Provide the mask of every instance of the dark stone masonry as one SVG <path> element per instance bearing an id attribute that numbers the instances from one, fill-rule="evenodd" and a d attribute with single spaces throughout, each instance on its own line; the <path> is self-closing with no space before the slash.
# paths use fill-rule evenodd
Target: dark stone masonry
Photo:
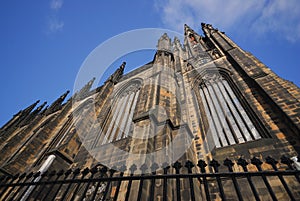
<path id="1" fill-rule="evenodd" d="M 281 78 L 251 54 L 243 50 L 224 33 L 207 24 L 202 23 L 203 37 L 186 25 L 184 27 L 184 39 L 182 43 L 176 38 L 172 41 L 167 34 L 162 35 L 158 42 L 153 61 L 124 75 L 125 62 L 100 86 L 95 89 L 90 89 L 95 79 L 89 82 L 78 92 L 67 99 L 69 90 L 46 108 L 46 103 L 36 102 L 13 116 L 0 130 L 0 176 L 26 172 L 39 171 L 42 166 L 48 163 L 47 171 L 91 167 L 100 164 L 110 167 L 130 166 L 136 163 L 138 171 L 146 163 L 150 168 L 154 161 L 159 165 L 172 165 L 176 160 L 184 163 L 188 160 L 196 164 L 201 159 L 208 164 L 213 159 L 222 161 L 226 158 L 236 162 L 241 156 L 249 159 L 255 157 L 262 159 L 271 156 L 277 160 L 283 155 L 289 158 L 300 155 L 300 89 L 292 83 Z M 118 200 L 124 200 L 127 184 L 123 184 L 118 188 L 119 196 Z M 149 187 L 146 181 L 143 187 L 143 195 L 141 200 L 146 200 Z M 162 200 L 158 197 L 163 193 L 158 183 L 156 187 L 156 200 Z M 186 193 L 187 185 L 183 181 L 181 187 L 182 197 Z M 174 192 L 168 190 L 168 200 L 173 200 Z M 262 163 L 263 170 L 272 169 L 270 165 Z M 138 196 L 136 191 L 131 192 L 132 200 Z M 139 185 L 133 182 L 131 189 L 137 189 Z M 281 169 L 287 166 L 279 163 L 276 168 Z M 206 166 L 206 172 L 213 172 L 213 168 Z M 233 165 L 233 171 L 240 171 L 237 165 Z M 220 200 L 215 195 L 213 200 Z M 194 168 L 195 173 L 201 171 Z M 116 190 L 112 186 L 111 193 Z M 175 181 L 169 187 L 175 186 Z M 250 166 L 250 170 L 256 167 Z"/>

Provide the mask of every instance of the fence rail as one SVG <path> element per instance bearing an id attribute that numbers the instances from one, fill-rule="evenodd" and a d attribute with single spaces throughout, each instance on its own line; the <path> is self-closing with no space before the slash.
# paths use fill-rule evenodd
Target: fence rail
<path id="1" fill-rule="evenodd" d="M 159 168 L 157 164 L 153 164 L 149 167 L 145 164 L 138 169 L 134 164 L 128 169 L 124 166 L 120 167 L 121 172 L 99 165 L 92 168 L 79 169 L 63 171 L 64 170 L 41 173 L 33 173 L 11 176 L 4 176 L 0 178 L 0 200 L 81 200 L 85 201 L 92 200 L 131 200 L 151 200 L 161 200 L 165 201 L 174 200 L 178 201 L 183 200 L 190 200 L 194 201 L 199 200 L 300 200 L 300 171 L 295 169 L 292 161 L 288 158 L 283 156 L 280 163 L 271 157 L 267 157 L 264 163 L 256 157 L 252 158 L 249 162 L 241 158 L 234 162 L 228 159 L 223 160 L 223 167 L 217 160 L 211 160 L 208 165 L 204 160 L 199 160 L 197 164 L 188 161 L 183 164 L 179 162 Z M 151 174 L 145 173 L 148 168 L 153 172 Z M 237 169 L 242 169 L 243 171 L 236 172 Z M 212 173 L 208 172 L 211 167 Z M 268 170 L 263 169 L 267 166 Z"/>

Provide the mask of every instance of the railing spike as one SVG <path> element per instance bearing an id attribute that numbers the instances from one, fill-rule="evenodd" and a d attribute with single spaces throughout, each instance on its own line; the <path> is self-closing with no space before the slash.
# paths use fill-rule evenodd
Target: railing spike
<path id="1" fill-rule="evenodd" d="M 260 172 L 261 170 L 261 166 L 263 163 L 261 160 L 255 157 L 254 156 L 251 160 L 251 163 L 257 167 Z"/>
<path id="2" fill-rule="evenodd" d="M 192 169 L 195 165 L 189 160 L 187 162 L 186 160 L 185 167 L 187 168 L 189 173 L 192 173 Z"/>
<path id="3" fill-rule="evenodd" d="M 113 167 L 110 168 L 112 169 L 109 169 L 110 176 L 112 177 L 114 173 L 115 173 L 117 168 L 115 167 L 117 166 L 113 166 Z"/>
<path id="4" fill-rule="evenodd" d="M 292 165 L 292 164 L 294 161 L 284 155 L 279 159 L 281 159 L 281 163 L 288 165 L 289 169 L 292 169 L 290 170 L 294 169 Z"/>
<path id="5" fill-rule="evenodd" d="M 168 170 L 170 167 L 169 163 L 165 162 L 162 164 L 162 168 L 165 170 Z"/>
<path id="6" fill-rule="evenodd" d="M 74 175 L 78 175 L 80 173 L 80 169 L 78 168 L 74 170 L 73 173 Z"/>
<path id="7" fill-rule="evenodd" d="M 132 174 L 137 170 L 137 166 L 134 164 L 133 163 L 129 169 Z"/>
<path id="8" fill-rule="evenodd" d="M 87 175 L 90 171 L 91 170 L 87 167 L 80 173 L 82 173 L 82 177 L 83 176 Z"/>
<path id="9" fill-rule="evenodd" d="M 247 166 L 249 164 L 246 160 L 241 157 L 240 157 L 237 162 L 237 164 L 241 166 L 246 173 L 248 171 Z"/>
<path id="10" fill-rule="evenodd" d="M 177 161 L 172 165 L 173 169 L 174 167 L 176 171 L 178 171 L 182 168 L 182 164 L 179 162 Z"/>
<path id="11" fill-rule="evenodd" d="M 144 163 L 140 168 L 140 170 L 143 172 L 141 173 L 145 173 L 147 169 L 148 169 L 147 164 Z"/>
<path id="12" fill-rule="evenodd" d="M 18 177 L 20 178 L 18 179 L 22 179 L 26 177 L 26 173 L 24 173 Z"/>
<path id="13" fill-rule="evenodd" d="M 231 160 L 227 158 L 226 158 L 223 163 L 223 165 L 227 166 L 229 171 L 229 172 L 233 172 L 233 168 L 232 168 L 234 165 L 235 164 L 231 161 L 233 160 Z"/>
<path id="14" fill-rule="evenodd" d="M 98 171 L 98 166 L 94 166 L 94 167 L 90 169 L 90 173 L 93 175 L 97 173 Z"/>
<path id="15" fill-rule="evenodd" d="M 107 173 L 108 169 L 106 166 L 103 166 L 100 170 L 101 175 L 103 175 Z"/>
<path id="16" fill-rule="evenodd" d="M 150 168 L 153 173 L 156 172 L 157 168 L 158 170 L 159 168 L 158 164 L 154 162 L 151 166 Z"/>
<path id="17" fill-rule="evenodd" d="M 66 177 L 72 173 L 72 169 L 69 169 L 64 173 Z"/>
<path id="18" fill-rule="evenodd" d="M 273 158 L 269 156 L 267 156 L 266 159 L 266 163 L 270 164 L 272 164 L 270 165 L 275 164 L 275 165 L 279 162 L 277 161 Z"/>
<path id="19" fill-rule="evenodd" d="M 35 178 L 39 177 L 41 174 L 41 172 L 39 171 L 33 174 L 34 179 Z"/>
<path id="20" fill-rule="evenodd" d="M 124 164 L 118 169 L 122 172 L 125 172 L 127 169 L 126 165 Z"/>
<path id="21" fill-rule="evenodd" d="M 207 165 L 205 161 L 203 160 L 199 160 L 197 166 L 200 167 L 201 173 L 205 173 L 206 172 L 205 167 L 207 167 Z"/>
<path id="22" fill-rule="evenodd" d="M 278 170 L 276 164 L 279 162 L 277 161 L 273 158 L 269 156 L 267 156 L 265 160 L 266 160 L 266 163 L 270 164 L 275 171 L 277 171 Z"/>
<path id="23" fill-rule="evenodd" d="M 214 159 L 210 161 L 209 165 L 212 167 L 213 167 L 214 171 L 217 172 L 218 172 L 218 167 L 220 166 L 219 162 Z"/>

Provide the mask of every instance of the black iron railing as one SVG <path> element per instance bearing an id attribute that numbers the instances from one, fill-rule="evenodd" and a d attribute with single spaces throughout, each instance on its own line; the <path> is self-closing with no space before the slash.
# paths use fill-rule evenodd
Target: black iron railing
<path id="1" fill-rule="evenodd" d="M 208 165 L 204 160 L 199 160 L 197 166 L 190 161 L 188 161 L 184 164 L 177 162 L 170 166 L 165 166 L 161 170 L 157 164 L 153 164 L 149 167 L 145 164 L 138 169 L 134 164 L 128 169 L 123 165 L 118 171 L 99 165 L 90 169 L 86 168 L 82 170 L 79 169 L 55 172 L 33 173 L 11 176 L 4 176 L 0 178 L 0 200 L 82 200 L 86 201 L 91 200 L 130 200 L 151 200 L 174 200 L 178 201 L 183 200 L 252 200 L 300 200 L 300 171 L 295 169 L 290 159 L 282 156 L 280 164 L 272 157 L 267 157 L 264 164 L 260 159 L 254 157 L 248 162 L 244 159 L 240 158 L 235 163 L 228 159 L 224 159 L 222 167 L 217 160 L 210 161 Z M 146 173 L 148 169 L 153 173 Z"/>

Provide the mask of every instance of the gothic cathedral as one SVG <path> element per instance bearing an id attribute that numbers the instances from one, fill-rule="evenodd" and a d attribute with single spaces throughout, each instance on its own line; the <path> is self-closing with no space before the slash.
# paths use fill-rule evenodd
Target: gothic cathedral
<path id="1" fill-rule="evenodd" d="M 150 167 L 155 163 L 161 167 L 173 164 L 176 161 L 184 162 L 188 160 L 197 163 L 200 159 L 208 162 L 213 159 L 220 160 L 227 158 L 235 160 L 241 156 L 247 158 L 271 156 L 277 160 L 283 155 L 291 157 L 300 155 L 300 89 L 292 83 L 279 77 L 250 53 L 242 49 L 224 33 L 208 24 L 202 23 L 203 36 L 197 33 L 185 24 L 184 29 L 184 41 L 180 42 L 178 38 L 171 40 L 167 34 L 162 35 L 157 44 L 157 49 L 153 61 L 124 75 L 125 62 L 99 87 L 92 89 L 93 79 L 69 99 L 65 99 L 69 92 L 65 93 L 49 106 L 36 102 L 18 113 L 0 129 L 0 175 L 11 175 L 24 172 L 37 171 L 46 163 L 48 170 L 91 167 L 100 163 L 110 168 L 114 167 L 118 170 L 124 165 L 129 168 L 134 163 L 139 171 L 144 163 Z"/>

